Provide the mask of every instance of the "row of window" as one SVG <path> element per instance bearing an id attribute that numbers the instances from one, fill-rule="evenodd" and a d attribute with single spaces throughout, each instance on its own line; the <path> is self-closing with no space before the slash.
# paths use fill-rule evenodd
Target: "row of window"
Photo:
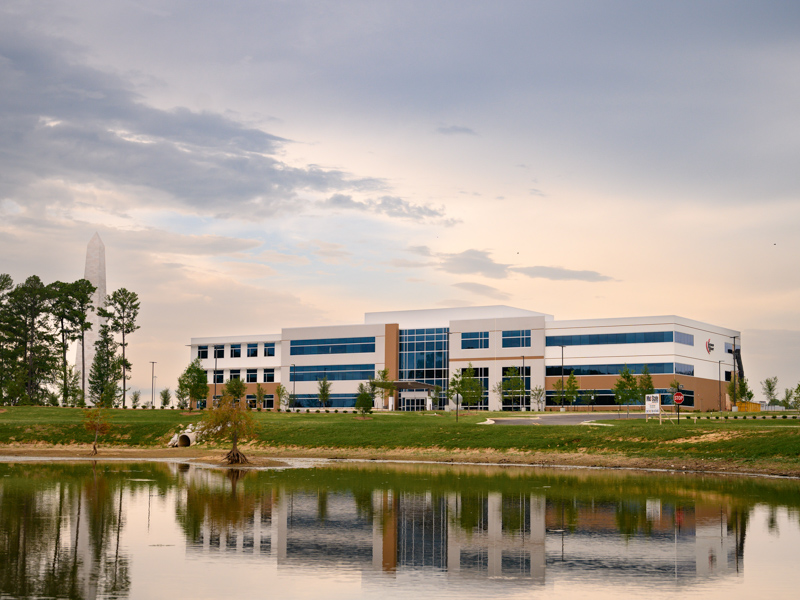
<path id="1" fill-rule="evenodd" d="M 461 333 L 461 349 L 485 349 L 489 347 L 489 331 L 483 332 L 467 332 Z"/>
<path id="2" fill-rule="evenodd" d="M 577 376 L 600 375 L 619 375 L 626 365 L 632 374 L 638 375 L 642 373 L 645 366 L 645 363 L 633 364 L 581 365 L 574 366 L 566 365 L 563 368 L 563 375 L 568 376 L 571 372 Z M 652 374 L 676 374 L 694 376 L 694 365 L 678 363 L 646 363 L 649 371 Z M 562 376 L 562 366 L 546 366 L 546 376 Z"/>
<path id="3" fill-rule="evenodd" d="M 296 355 L 342 354 L 351 353 L 375 353 L 375 337 L 353 337 L 351 338 L 313 339 L 307 340 L 292 340 L 290 343 L 290 355 Z"/>
<path id="4" fill-rule="evenodd" d="M 356 395 L 344 393 L 331 393 L 327 405 L 323 407 L 319 400 L 318 394 L 298 394 L 294 396 L 294 407 L 302 408 L 350 408 L 355 407 Z"/>
<path id="5" fill-rule="evenodd" d="M 375 364 L 357 364 L 355 365 L 333 365 L 295 366 L 290 369 L 290 381 L 316 381 L 326 377 L 331 381 L 356 380 L 367 380 L 375 377 Z"/>
<path id="6" fill-rule="evenodd" d="M 259 343 L 247 343 L 245 348 L 247 357 L 258 357 L 259 353 Z M 243 344 L 230 344 L 229 358 L 241 358 Z M 213 358 L 220 359 L 225 357 L 225 344 L 213 345 Z M 271 357 L 275 356 L 275 343 L 263 343 L 263 356 L 267 357 Z M 200 345 L 198 348 L 197 358 L 202 359 L 209 359 L 209 345 Z"/>
<path id="7" fill-rule="evenodd" d="M 259 369 L 245 369 L 245 383 L 258 383 L 258 373 Z M 275 380 L 275 368 L 264 368 L 262 375 L 262 382 L 267 383 L 273 383 Z M 224 370 L 215 370 L 213 373 L 213 377 L 210 383 L 215 383 L 220 384 L 224 383 Z M 238 379 L 242 378 L 242 369 L 230 369 L 228 379 Z"/>
<path id="8" fill-rule="evenodd" d="M 595 345 L 646 343 L 656 343 L 673 342 L 694 346 L 694 335 L 676 331 L 663 331 L 661 332 L 640 332 L 572 335 L 546 336 L 546 346 L 572 346 Z"/>
<path id="9" fill-rule="evenodd" d="M 502 334 L 502 347 L 506 348 L 531 347 L 531 330 L 525 330 L 503 331 Z"/>

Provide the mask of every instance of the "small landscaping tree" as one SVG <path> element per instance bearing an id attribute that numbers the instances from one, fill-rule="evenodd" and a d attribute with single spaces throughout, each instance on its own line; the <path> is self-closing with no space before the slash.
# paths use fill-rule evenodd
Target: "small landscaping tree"
<path id="1" fill-rule="evenodd" d="M 761 382 L 762 391 L 766 400 L 769 405 L 774 405 L 778 404 L 777 395 L 777 390 L 778 378 L 774 376 L 767 378 Z"/>
<path id="2" fill-rule="evenodd" d="M 389 377 L 389 369 L 383 369 L 377 372 L 378 377 L 372 381 L 373 387 L 379 390 L 384 404 L 385 406 L 389 397 L 394 395 L 396 391 L 396 384 Z"/>
<path id="3" fill-rule="evenodd" d="M 94 408 L 85 410 L 83 420 L 84 428 L 90 433 L 94 434 L 93 447 L 90 456 L 94 456 L 98 454 L 97 445 L 98 436 L 107 434 L 110 430 L 111 426 L 107 419 L 106 411 L 102 405 L 99 405 Z"/>
<path id="4" fill-rule="evenodd" d="M 544 401 L 545 395 L 545 391 L 543 387 L 537 385 L 531 389 L 530 395 L 531 399 L 531 410 L 540 411 L 544 410 L 545 406 Z"/>
<path id="5" fill-rule="evenodd" d="M 578 381 L 573 372 L 571 372 L 567 380 L 566 380 L 564 393 L 565 399 L 570 405 L 574 405 L 577 400 L 580 388 L 580 385 Z"/>
<path id="6" fill-rule="evenodd" d="M 162 409 L 168 407 L 171 401 L 171 392 L 169 388 L 163 388 L 160 393 L 161 405 Z"/>
<path id="7" fill-rule="evenodd" d="M 246 390 L 246 384 L 239 378 L 231 378 L 223 385 L 223 395 L 227 394 L 233 399 L 234 403 L 240 403 L 240 401 L 245 394 Z"/>
<path id="8" fill-rule="evenodd" d="M 245 455 L 238 448 L 238 443 L 254 436 L 257 430 L 252 413 L 245 408 L 242 402 L 235 402 L 233 396 L 228 393 L 226 389 L 216 405 L 212 407 L 204 413 L 199 429 L 203 436 L 219 440 L 232 441 L 232 448 L 225 456 L 225 461 L 229 464 L 245 464 L 249 462 Z"/>
<path id="9" fill-rule="evenodd" d="M 141 400 L 141 392 L 138 390 L 136 390 L 132 392 L 131 399 L 131 405 L 133 409 L 137 408 Z"/>
<path id="10" fill-rule="evenodd" d="M 359 383 L 355 406 L 358 409 L 362 416 L 372 412 L 374 401 L 374 389 L 369 384 Z"/>
<path id="11" fill-rule="evenodd" d="M 475 375 L 475 370 L 470 362 L 467 368 L 462 370 L 461 379 L 461 387 L 462 405 L 469 407 L 473 407 L 479 403 L 483 395 L 484 389 L 480 380 Z"/>
<path id="12" fill-rule="evenodd" d="M 655 390 L 651 375 L 647 364 L 645 364 L 642 370 L 642 374 L 637 378 L 637 386 L 639 401 L 644 404 L 646 395 L 655 394 Z"/>
<path id="13" fill-rule="evenodd" d="M 616 404 L 629 404 L 633 402 L 637 399 L 639 393 L 636 380 L 629 368 L 625 365 L 620 373 L 616 382 L 613 388 L 615 397 Z"/>
<path id="14" fill-rule="evenodd" d="M 266 395 L 265 390 L 261 384 L 262 383 L 257 383 L 255 391 L 256 400 L 257 406 L 257 410 L 261 411 L 264 406 L 264 399 Z"/>
<path id="15" fill-rule="evenodd" d="M 289 397 L 289 392 L 283 385 L 279 383 L 276 387 L 275 394 L 275 401 L 279 409 L 281 408 L 285 409 L 288 407 Z"/>
<path id="16" fill-rule="evenodd" d="M 325 375 L 323 378 L 318 380 L 318 397 L 319 403 L 321 407 L 325 407 L 329 406 L 330 401 L 331 389 L 331 385 L 329 381 Z"/>
<path id="17" fill-rule="evenodd" d="M 199 359 L 195 359 L 187 367 L 178 380 L 178 388 L 176 394 L 180 401 L 181 398 L 188 398 L 189 402 L 194 402 L 196 407 L 197 401 L 208 397 L 209 389 L 206 372 L 202 367 Z"/>

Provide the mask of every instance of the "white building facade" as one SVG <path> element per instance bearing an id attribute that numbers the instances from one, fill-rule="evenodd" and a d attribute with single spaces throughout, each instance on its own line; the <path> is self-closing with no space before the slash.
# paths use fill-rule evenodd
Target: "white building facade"
<path id="1" fill-rule="evenodd" d="M 728 407 L 727 384 L 735 367 L 733 349 L 740 349 L 740 333 L 736 331 L 675 316 L 556 321 L 552 315 L 505 306 L 474 307 L 366 313 L 364 324 L 333 326 L 286 328 L 276 334 L 191 339 L 191 359 L 199 358 L 209 377 L 210 397 L 221 394 L 222 383 L 234 377 L 245 380 L 250 403 L 254 404 L 256 384 L 266 392 L 265 408 L 278 408 L 274 394 L 279 383 L 291 394 L 293 407 L 318 408 L 318 381 L 324 377 L 331 383 L 330 408 L 354 406 L 359 384 L 367 382 L 385 368 L 398 387 L 397 398 L 377 398 L 375 407 L 393 410 L 417 410 L 448 407 L 446 391 L 451 376 L 471 366 L 485 391 L 475 408 L 487 410 L 536 410 L 536 388 L 544 390 L 542 401 L 551 404 L 559 398 L 554 385 L 574 373 L 581 390 L 575 402 L 595 405 L 614 404 L 613 386 L 624 367 L 639 376 L 647 366 L 657 392 L 667 404 L 671 402 L 670 384 L 676 380 L 683 386 L 686 408 L 708 410 Z M 524 381 L 525 395 L 512 397 L 498 393 L 503 381 L 516 374 Z M 437 385 L 443 390 L 437 398 L 432 391 Z"/>

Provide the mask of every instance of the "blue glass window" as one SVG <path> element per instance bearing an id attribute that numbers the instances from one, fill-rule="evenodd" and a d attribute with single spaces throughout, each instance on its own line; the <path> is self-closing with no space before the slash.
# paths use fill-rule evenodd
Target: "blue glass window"
<path id="1" fill-rule="evenodd" d="M 224 374 L 222 370 L 218 370 L 214 371 L 214 378 L 212 382 L 213 383 L 222 384 L 223 382 L 223 378 Z"/>
<path id="2" fill-rule="evenodd" d="M 694 346 L 694 335 L 688 334 L 682 332 L 676 331 L 675 334 L 675 342 L 691 346 Z"/>
<path id="3" fill-rule="evenodd" d="M 546 346 L 570 346 L 622 344 L 643 343 L 657 343 L 672 342 L 675 334 L 671 331 L 663 332 L 641 332 L 594 334 L 572 335 L 546 336 Z"/>
<path id="4" fill-rule="evenodd" d="M 689 364 L 675 363 L 675 373 L 681 375 L 694 376 L 694 366 Z"/>
<path id="5" fill-rule="evenodd" d="M 248 358 L 253 357 L 257 357 L 258 353 L 258 344 L 256 343 L 248 343 L 247 346 L 247 356 Z"/>
<path id="6" fill-rule="evenodd" d="M 272 368 L 265 368 L 263 375 L 263 383 L 271 383 L 275 381 L 275 370 Z"/>
<path id="7" fill-rule="evenodd" d="M 241 344 L 231 344 L 230 349 L 230 358 L 240 358 L 241 356 Z"/>
<path id="8" fill-rule="evenodd" d="M 327 408 L 351 408 L 355 407 L 356 395 L 343 393 L 331 393 Z M 297 394 L 294 399 L 296 408 L 321 408 L 318 395 L 314 394 Z"/>
<path id="9" fill-rule="evenodd" d="M 573 372 L 576 376 L 589 375 L 618 375 L 626 365 L 624 364 L 607 364 L 603 365 L 578 365 L 576 366 L 564 365 L 564 375 L 567 376 Z M 673 363 L 647 363 L 650 374 L 670 374 L 674 372 L 674 367 Z M 555 366 L 546 366 L 546 376 L 559 376 L 562 374 L 560 365 Z M 645 363 L 635 364 L 628 363 L 627 366 L 631 373 L 637 375 L 642 373 Z"/>
<path id="10" fill-rule="evenodd" d="M 271 357 L 275 356 L 275 343 L 264 343 L 264 356 L 267 357 Z"/>
<path id="11" fill-rule="evenodd" d="M 257 369 L 247 369 L 246 374 L 246 383 L 256 383 L 257 381 Z"/>
<path id="12" fill-rule="evenodd" d="M 214 348 L 214 358 L 224 358 L 224 345 L 215 345 Z"/>
<path id="13" fill-rule="evenodd" d="M 197 358 L 202 359 L 207 359 L 208 357 L 208 346 L 206 345 L 204 346 L 198 346 L 198 351 Z"/>
<path id="14" fill-rule="evenodd" d="M 512 331 L 502 331 L 502 347 L 506 348 L 531 347 L 531 330 L 516 330 Z"/>
<path id="15" fill-rule="evenodd" d="M 375 337 L 354 337 L 352 338 L 314 339 L 308 340 L 292 340 L 290 344 L 290 355 L 296 355 L 342 354 L 349 353 L 375 353 Z"/>
<path id="16" fill-rule="evenodd" d="M 229 379 L 240 379 L 240 370 L 238 369 L 231 369 Z"/>
<path id="17" fill-rule="evenodd" d="M 461 333 L 461 349 L 485 349 L 489 347 L 489 334 L 487 330 L 486 332 L 467 332 Z"/>
<path id="18" fill-rule="evenodd" d="M 346 365 L 296 366 L 290 368 L 290 381 L 316 381 L 325 377 L 331 381 L 356 380 L 366 380 L 375 377 L 375 364 L 357 364 L 355 365 Z"/>

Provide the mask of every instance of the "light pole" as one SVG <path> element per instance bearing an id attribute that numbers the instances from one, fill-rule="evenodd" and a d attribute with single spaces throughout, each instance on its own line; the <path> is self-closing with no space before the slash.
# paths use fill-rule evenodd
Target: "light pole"
<path id="1" fill-rule="evenodd" d="M 157 365 L 156 361 L 150 361 L 151 363 L 151 407 L 155 406 L 154 405 L 154 397 L 155 381 L 154 368 L 156 363 Z"/>
<path id="2" fill-rule="evenodd" d="M 292 400 L 292 404 L 296 404 L 296 367 L 295 363 L 290 365 L 291 370 L 291 374 L 290 379 L 291 377 L 293 385 Z"/>
<path id="3" fill-rule="evenodd" d="M 561 391 L 560 389 L 561 397 L 561 403 L 563 406 L 564 394 L 564 351 L 565 345 L 560 345 L 561 351 Z"/>
<path id="4" fill-rule="evenodd" d="M 721 360 L 719 360 L 718 363 L 718 409 L 721 413 Z"/>
<path id="5" fill-rule="evenodd" d="M 732 366 L 731 377 L 733 392 L 733 399 L 732 397 L 733 406 L 736 406 L 736 367 L 736 340 L 738 336 L 732 336 L 733 341 L 732 356 Z"/>
<path id="6" fill-rule="evenodd" d="M 522 405 L 524 403 L 526 396 L 526 391 L 525 364 L 525 360 L 524 355 L 521 357 L 522 361 L 522 374 L 521 372 L 522 378 L 522 400 L 520 410 L 522 410 Z"/>
<path id="7" fill-rule="evenodd" d="M 214 405 L 214 403 L 217 396 L 217 363 L 218 357 L 216 347 L 214 350 L 214 361 L 215 359 L 214 368 L 213 378 L 214 384 L 214 392 L 212 400 L 212 408 Z"/>

